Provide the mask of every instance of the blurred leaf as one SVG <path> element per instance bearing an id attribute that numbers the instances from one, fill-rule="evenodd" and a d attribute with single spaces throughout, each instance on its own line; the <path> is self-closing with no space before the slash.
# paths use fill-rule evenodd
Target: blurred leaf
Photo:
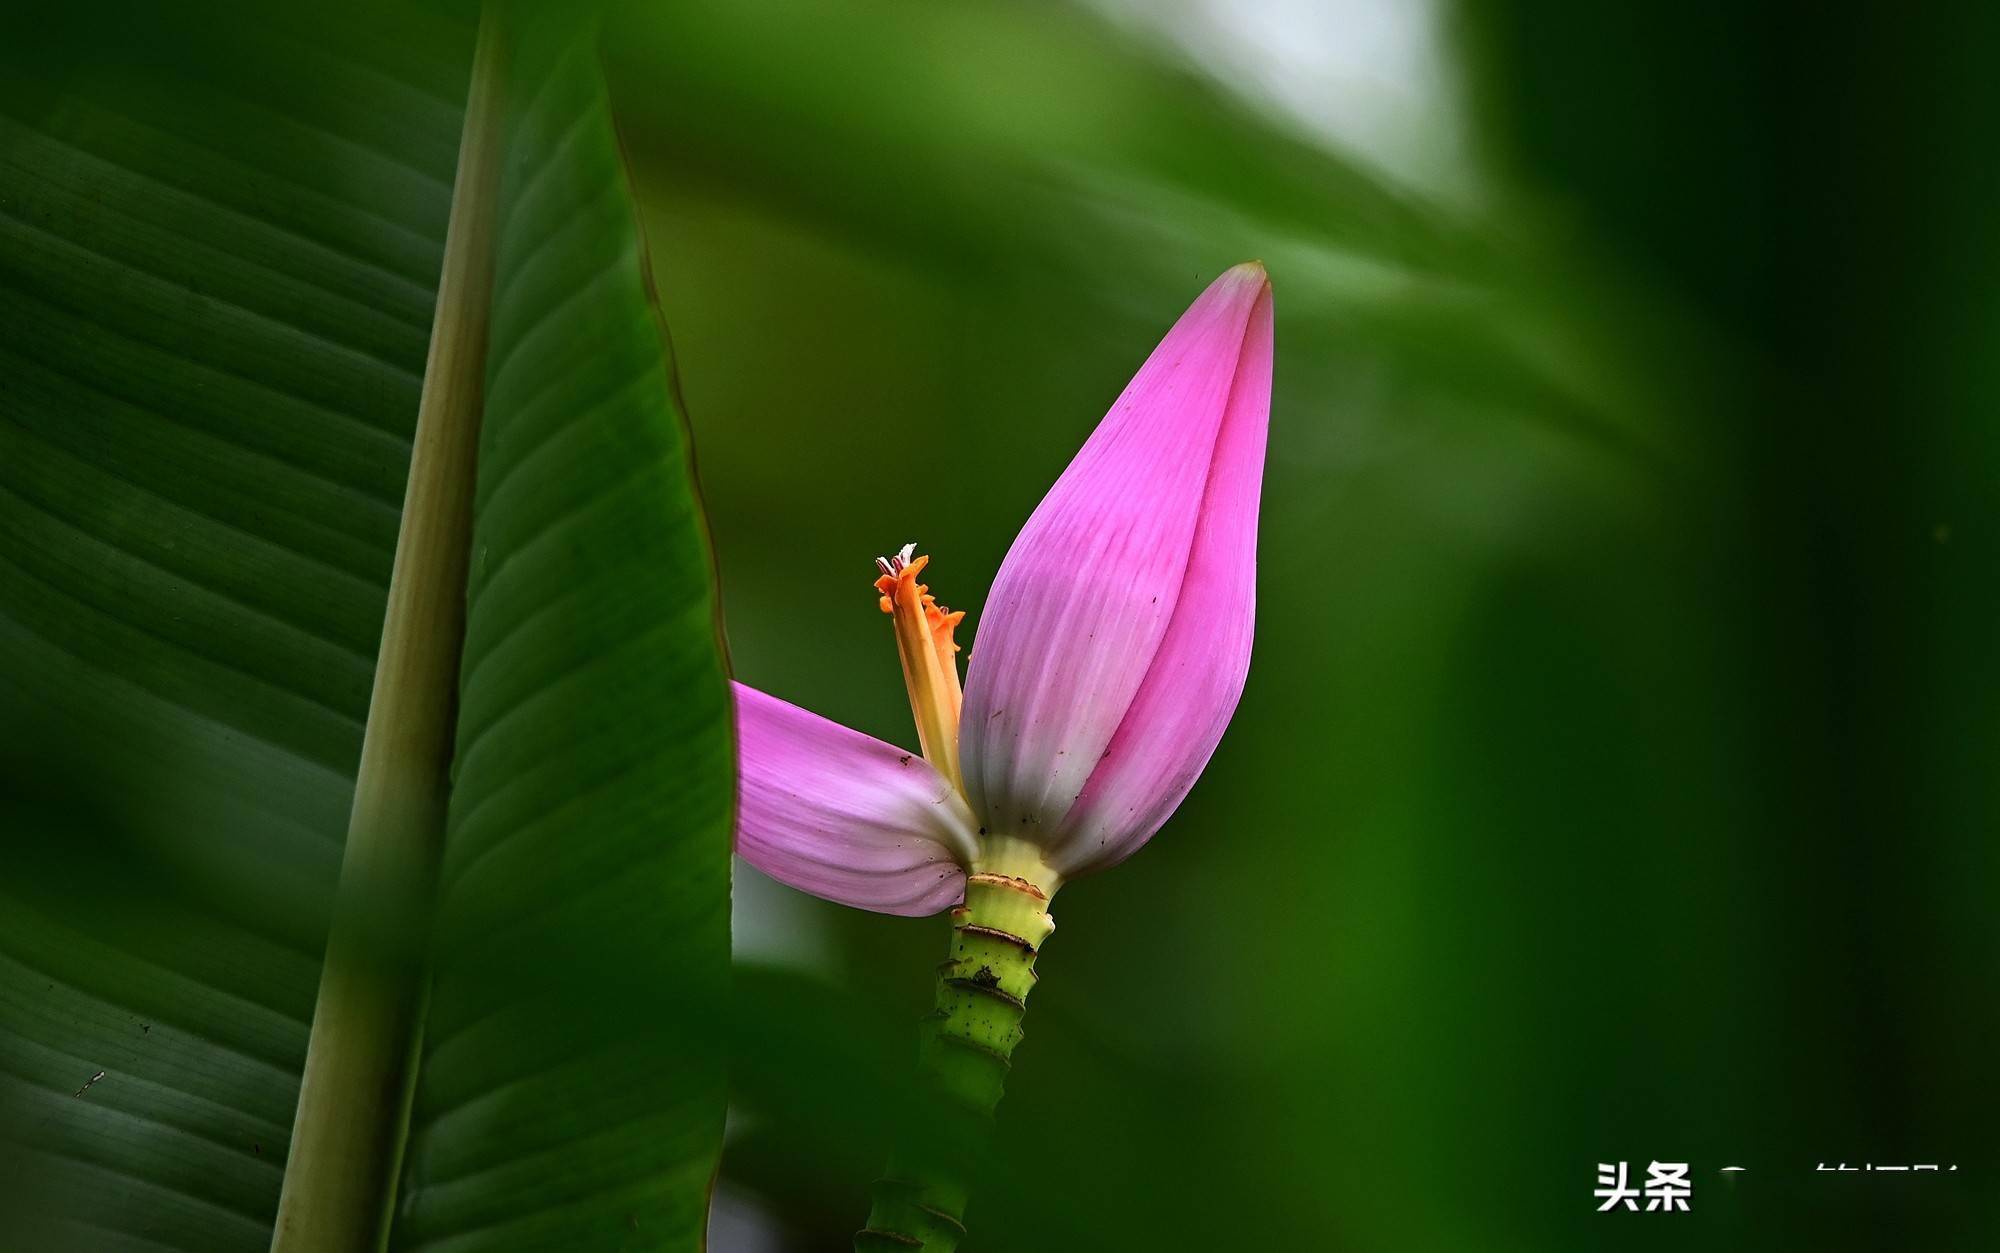
<path id="1" fill-rule="evenodd" d="M 260 1250 L 268 1246 L 370 687 L 436 279 L 464 81 L 461 27 L 415 14 L 375 33 L 405 50 L 387 67 L 344 27 L 298 15 L 258 21 L 238 12 L 230 21 L 141 21 L 128 40 L 11 48 L 0 152 L 7 174 L 0 204 L 0 536 L 0 684 L 22 717 L 78 747 L 89 786 L 216 892 L 160 882 L 150 928 L 113 928 L 84 902 L 10 902 L 0 913 L 0 1081 L 9 1107 L 0 1128 L 34 1152 L 35 1201 L 57 1229 L 15 1247 L 107 1247 L 124 1238 L 172 1248 Z M 106 847 L 103 830 L 52 821 L 8 830 L 13 841 Z M 212 909 L 227 884 L 262 892 Z"/>
<path id="2" fill-rule="evenodd" d="M 967 264 L 1003 263 L 1014 247 L 1062 247 L 1063 234 L 1044 231 L 1043 213 L 1078 180 L 1132 179 L 1168 199 L 1209 196 L 1224 187 L 1235 210 L 1274 229 L 1423 270 L 1464 271 L 1485 248 L 1461 226 L 1359 162 L 1274 127 L 1239 100 L 1127 37 L 1083 6 L 979 1 L 942 6 L 904 0 L 859 7 L 805 0 L 760 0 L 739 5 L 628 5 L 611 53 L 639 160 L 662 156 L 686 178 L 723 181 L 739 192 L 810 209 L 827 226 Z"/>
<path id="3" fill-rule="evenodd" d="M 8 1248 L 264 1249 L 269 1243 L 369 695 L 425 356 L 473 35 L 465 14 L 421 6 L 283 8 L 225 3 L 47 18 L 0 60 L 0 706 L 34 752 L 8 757 L 8 792 L 41 797 L 6 822 L 8 875 L 0 908 L 0 1138 L 9 1148 Z M 449 827 L 437 986 L 408 1170 L 401 1244 L 696 1247 L 721 1129 L 722 1087 L 712 1045 L 675 1016 L 719 997 L 727 951 L 729 744 L 708 557 L 645 263 L 588 46 L 538 30 L 517 59 L 461 699 L 459 787 Z"/>
<path id="4" fill-rule="evenodd" d="M 1668 401 L 1697 404 L 1698 371 L 1663 368 L 1655 358 L 1661 339 L 1707 354 L 1652 291 L 1631 292 L 1574 241 L 1524 211 L 1493 215 L 1430 200 L 1362 160 L 1257 111 L 1227 88 L 1079 4 L 1024 5 L 983 0 L 945 6 L 898 0 L 857 8 L 808 0 L 761 0 L 739 5 L 624 5 L 610 59 L 617 102 L 648 209 L 695 199 L 722 203 L 733 231 L 771 215 L 838 247 L 948 289 L 954 314 L 977 317 L 983 297 L 1009 292 L 1039 319 L 1089 301 L 1096 325 L 1152 321 L 1231 263 L 1262 257 L 1275 278 L 1290 369 L 1313 375 L 1303 394 L 1323 395 L 1343 385 L 1319 376 L 1384 369 L 1435 404 L 1475 407 L 1483 418 L 1533 422 L 1609 450 L 1649 475 L 1682 468 L 1697 455 Z M 982 439 L 982 421 L 958 423 L 957 441 Z M 761 261 L 736 257 L 736 273 Z"/>

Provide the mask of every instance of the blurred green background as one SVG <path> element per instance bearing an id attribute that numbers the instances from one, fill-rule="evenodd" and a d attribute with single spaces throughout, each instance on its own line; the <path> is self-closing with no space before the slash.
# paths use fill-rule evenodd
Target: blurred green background
<path id="1" fill-rule="evenodd" d="M 767 0 L 744 6 L 643 5 L 616 41 L 616 87 L 697 441 L 739 677 L 887 739 L 914 742 L 869 558 L 920 540 L 941 598 L 975 611 L 1013 533 L 1167 325 L 1217 271 L 1252 255 L 1269 263 L 1279 312 L 1276 388 L 1263 520 L 1258 654 L 1236 723 L 1189 803 L 1138 859 L 1067 888 L 1001 1119 L 1001 1163 L 969 1215 L 977 1249 L 1994 1248 L 1994 1027 L 1995 496 L 2000 288 L 1990 7 L 1463 4 L 839 5 Z M 903 1080 L 944 924 L 857 915 L 776 886 L 738 870 L 738 1092 L 715 1240 L 718 1248 L 844 1249 L 888 1134 L 876 1102 Z M 1691 1214 L 1595 1214 L 1596 1163 L 1692 1162 Z M 1817 1173 L 1818 1164 L 1957 1163 L 1957 1174 Z"/>

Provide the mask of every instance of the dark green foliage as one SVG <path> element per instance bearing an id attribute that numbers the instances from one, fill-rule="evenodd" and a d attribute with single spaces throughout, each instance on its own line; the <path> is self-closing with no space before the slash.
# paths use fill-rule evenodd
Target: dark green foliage
<path id="1" fill-rule="evenodd" d="M 380 631 L 451 189 L 473 32 L 466 16 L 417 7 L 100 9 L 91 21 L 46 20 L 10 48 L 0 119 L 0 704 L 6 709 L 4 899 L 0 906 L 0 1136 L 7 1144 L 7 1248 L 261 1250 L 269 1244 Z M 731 750 L 711 572 L 669 360 L 589 36 L 573 27 L 527 32 L 516 60 L 456 774 L 438 931 L 442 944 L 396 1245 L 695 1248 L 723 1119 L 717 1047 L 687 1026 L 716 1020 L 726 965 Z"/>

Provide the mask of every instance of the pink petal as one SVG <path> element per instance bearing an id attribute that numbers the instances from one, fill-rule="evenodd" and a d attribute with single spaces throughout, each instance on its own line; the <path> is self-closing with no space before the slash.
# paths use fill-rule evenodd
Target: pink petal
<path id="1" fill-rule="evenodd" d="M 961 900 L 965 870 L 974 853 L 973 819 L 957 789 L 922 758 L 739 683 L 734 685 L 738 739 L 739 787 L 736 839 L 738 853 L 764 873 L 793 887 L 839 903 L 880 912 L 915 916 L 937 912 Z"/>
<path id="2" fill-rule="evenodd" d="M 1254 625 L 1256 537 L 1271 388 L 1273 316 L 1268 286 L 1254 305 L 1245 336 L 1241 363 L 1219 435 L 1184 580 L 1174 616 L 1137 695 L 1067 819 L 1051 860 L 1066 877 L 1117 863 L 1142 846 L 1179 805 L 1211 757 L 1238 703 L 1248 670 Z"/>
<path id="3" fill-rule="evenodd" d="M 1212 284 L 1169 331 L 1023 528 L 1002 564 L 981 620 L 967 679 L 961 728 L 961 766 L 973 808 L 994 828 L 1052 842 L 1136 699 L 1176 616 L 1199 528 L 1219 525 L 1205 513 L 1213 455 L 1241 370 L 1267 381 L 1244 383 L 1243 423 L 1255 425 L 1260 460 L 1264 410 L 1252 413 L 1254 392 L 1269 400 L 1268 281 L 1260 265 L 1235 267 Z M 1238 485 L 1217 496 L 1216 512 L 1246 507 L 1254 547 L 1255 485 L 1246 500 Z M 1246 357 L 1246 336 L 1257 308 L 1264 309 L 1260 359 Z M 1211 709 L 1196 719 L 1204 727 L 1217 716 Z M 1213 686 L 1235 692 L 1226 676 Z"/>

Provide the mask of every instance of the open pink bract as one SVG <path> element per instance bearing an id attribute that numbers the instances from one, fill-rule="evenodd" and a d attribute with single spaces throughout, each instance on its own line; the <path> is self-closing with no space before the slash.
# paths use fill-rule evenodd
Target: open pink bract
<path id="1" fill-rule="evenodd" d="M 937 663 L 921 655 L 924 631 L 898 623 L 903 654 L 927 756 L 913 755 L 738 684 L 740 784 L 739 849 L 749 861 L 785 883 L 841 903 L 892 913 L 926 914 L 954 903 L 989 843 L 1003 838 L 1033 845 L 1056 880 L 1115 864 L 1144 844 L 1181 802 L 1214 751 L 1240 697 L 1248 668 L 1254 623 L 1256 530 L 1269 410 L 1273 346 L 1271 288 L 1262 266 L 1248 262 L 1217 278 L 1168 332 L 1016 537 L 995 579 L 966 676 L 961 718 L 956 671 L 920 673 L 926 665 L 954 667 L 949 625 L 915 579 L 922 559 L 884 561 L 884 608 L 925 614 L 941 636 Z"/>

